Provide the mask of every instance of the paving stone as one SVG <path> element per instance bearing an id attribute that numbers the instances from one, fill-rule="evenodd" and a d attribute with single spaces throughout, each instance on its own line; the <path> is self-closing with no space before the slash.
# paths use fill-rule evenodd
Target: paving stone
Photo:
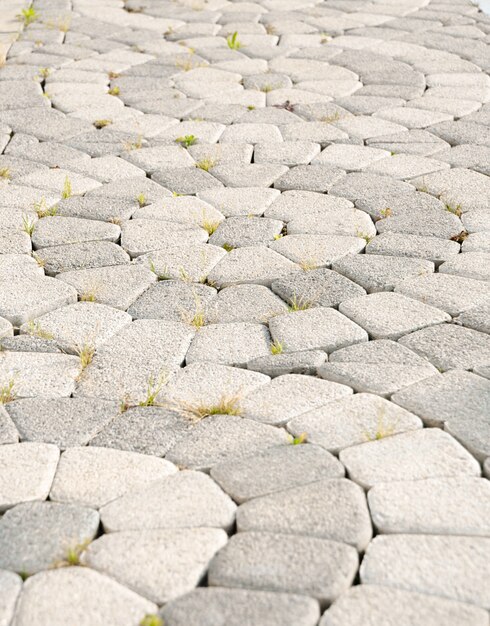
<path id="1" fill-rule="evenodd" d="M 480 365 L 484 365 L 490 362 L 490 338 L 487 334 L 452 324 L 442 324 L 426 328 L 400 338 L 400 343 L 429 360 L 441 371 L 453 369 L 473 369 Z"/>
<path id="2" fill-rule="evenodd" d="M 181 438 L 193 427 L 192 421 L 183 408 L 170 402 L 170 406 L 136 406 L 128 409 L 109 423 L 90 441 L 90 445 L 99 446 L 142 453 L 151 455 L 162 456 Z"/>
<path id="3" fill-rule="evenodd" d="M 439 271 L 444 274 L 451 274 L 455 276 L 462 276 L 473 279 L 486 281 L 490 280 L 490 273 L 488 267 L 488 262 L 490 259 L 490 254 L 487 252 L 469 252 L 465 254 L 460 254 L 453 259 L 444 263 L 440 266 Z"/>
<path id="4" fill-rule="evenodd" d="M 239 531 L 261 531 L 283 533 L 334 540 L 352 545 L 360 550 L 365 549 L 372 536 L 370 519 L 364 494 L 361 488 L 350 481 L 342 478 L 336 479 L 319 480 L 313 483 L 289 489 L 254 499 L 240 506 L 237 511 L 237 527 Z"/>
<path id="5" fill-rule="evenodd" d="M 154 392 L 164 385 L 169 374 L 182 364 L 194 333 L 189 326 L 179 322 L 169 322 L 158 320 L 136 320 L 108 340 L 96 353 L 91 363 L 85 370 L 78 384 L 76 392 L 76 396 L 96 397 L 119 401 L 123 400 L 137 403 L 147 398 L 149 389 Z"/>
<path id="6" fill-rule="evenodd" d="M 481 306 L 472 307 L 461 314 L 453 321 L 464 326 L 470 328 L 483 332 L 490 333 L 490 305 L 479 305 Z"/>
<path id="7" fill-rule="evenodd" d="M 403 335 L 419 329 L 446 321 L 450 321 L 449 315 L 443 311 L 398 293 L 375 293 L 342 302 L 339 307 L 340 312 L 358 324 L 367 331 L 372 338 L 377 339 L 382 338 L 397 339 Z"/>
<path id="8" fill-rule="evenodd" d="M 186 360 L 188 364 L 200 361 L 210 361 L 223 364 L 244 367 L 250 360 L 270 353 L 270 336 L 264 325 L 245 322 L 233 322 L 226 324 L 212 324 L 201 328 L 195 336 L 187 353 Z"/>
<path id="9" fill-rule="evenodd" d="M 208 312 L 216 298 L 216 290 L 206 285 L 187 284 L 181 281 L 166 280 L 153 285 L 147 290 L 129 307 L 128 312 L 134 319 L 163 319 L 167 321 L 175 321 L 193 325 L 196 321 L 196 316 L 208 318 Z"/>
<path id="10" fill-rule="evenodd" d="M 283 430 L 240 417 L 229 415 L 212 415 L 202 421 L 185 437 L 171 448 L 166 458 L 180 467 L 185 467 L 196 470 L 207 471 L 219 463 L 249 455 L 277 445 L 290 443 L 288 436 Z"/>
<path id="11" fill-rule="evenodd" d="M 438 265 L 442 262 L 453 259 L 460 251 L 460 245 L 455 241 L 446 241 L 438 237 L 414 235 L 405 233 L 386 232 L 377 236 L 369 242 L 366 249 L 367 254 L 420 258 L 429 260 Z"/>
<path id="12" fill-rule="evenodd" d="M 209 203 L 218 209 L 221 213 L 227 217 L 239 215 L 262 215 L 267 207 L 280 195 L 279 190 L 256 187 L 244 188 L 221 188 L 201 190 L 197 193 L 197 197 Z"/>
<path id="13" fill-rule="evenodd" d="M 236 460 L 230 460 L 213 467 L 211 471 L 211 476 L 236 502 L 241 503 L 257 497 L 326 479 L 342 478 L 344 474 L 343 466 L 331 455 L 317 446 L 311 445 L 290 445 L 273 447 L 253 455 Z"/>
<path id="14" fill-rule="evenodd" d="M 374 584 L 353 586 L 325 612 L 320 622 L 320 626 L 340 626 L 347 623 L 353 626 L 386 626 L 397 623 L 401 626 L 409 626 L 414 623 L 423 623 L 429 626 L 435 626 L 442 621 L 449 626 L 485 626 L 488 617 L 483 610 L 465 603 L 452 601 L 423 593 L 416 593 Z"/>
<path id="15" fill-rule="evenodd" d="M 50 489 L 59 459 L 59 449 L 54 445 L 39 443 L 17 443 L 0 446 L 0 457 L 5 471 L 2 471 L 0 508 L 2 512 L 20 503 L 46 499 Z"/>
<path id="16" fill-rule="evenodd" d="M 315 375 L 318 367 L 322 365 L 328 357 L 326 353 L 320 350 L 300 351 L 300 352 L 272 354 L 252 360 L 247 363 L 247 369 L 261 372 L 272 378 L 287 374 L 294 374 Z"/>
<path id="17" fill-rule="evenodd" d="M 2 626 L 8 626 L 12 620 L 17 599 L 20 593 L 22 586 L 22 580 L 20 576 L 12 572 L 0 570 L 0 618 Z"/>
<path id="18" fill-rule="evenodd" d="M 165 390 L 165 400 L 170 403 L 177 403 L 177 408 L 212 409 L 222 404 L 226 405 L 231 403 L 231 408 L 239 409 L 241 398 L 269 382 L 269 377 L 259 373 L 210 362 L 197 362 L 180 369 L 174 378 L 170 381 Z M 210 410 L 209 414 L 216 413 L 216 410 Z"/>
<path id="19" fill-rule="evenodd" d="M 274 280 L 295 271 L 300 271 L 299 266 L 293 263 L 281 255 L 268 248 L 260 246 L 250 246 L 232 250 L 219 261 L 208 275 L 208 282 L 220 289 L 229 286 L 243 284 L 253 284 L 264 285 L 269 287 Z"/>
<path id="20" fill-rule="evenodd" d="M 127 492 L 141 490 L 159 480 L 176 472 L 175 466 L 164 460 L 131 452 L 93 447 L 74 447 L 62 454 L 60 460 L 50 494 L 51 501 L 74 503 L 95 508 L 99 508 L 118 498 Z"/>
<path id="21" fill-rule="evenodd" d="M 141 219 L 163 220 L 185 224 L 189 226 L 197 226 L 208 222 L 214 225 L 220 223 L 225 219 L 223 214 L 208 203 L 194 197 L 188 196 L 181 196 L 162 199 L 158 203 L 146 205 L 136 210 L 133 215 L 134 219 L 143 218 Z"/>
<path id="22" fill-rule="evenodd" d="M 101 198 L 116 199 L 120 198 L 125 200 L 129 200 L 133 202 L 139 198 L 144 198 L 145 203 L 153 203 L 172 195 L 170 191 L 151 179 L 139 177 L 119 180 L 106 184 L 95 189 L 90 192 L 87 197 L 94 198 L 94 197 Z"/>
<path id="23" fill-rule="evenodd" d="M 165 622 L 172 626 L 183 626 L 191 622 L 197 626 L 211 626 L 217 619 L 231 626 L 253 626 L 258 623 L 264 626 L 313 626 L 317 623 L 319 616 L 319 610 L 317 602 L 313 599 L 295 594 L 275 593 L 270 592 L 220 588 L 199 588 L 169 602 L 161 611 L 161 615 Z"/>
<path id="24" fill-rule="evenodd" d="M 323 214 L 316 212 L 312 214 L 291 219 L 288 223 L 287 228 L 288 235 L 300 234 L 304 233 L 311 234 L 343 235 L 363 239 L 367 241 L 376 234 L 376 229 L 370 217 L 362 211 L 355 209 L 346 211 L 337 209 Z"/>
<path id="25" fill-rule="evenodd" d="M 333 453 L 337 453 L 343 449 L 351 446 L 413 430 L 422 427 L 422 422 L 414 415 L 392 403 L 375 395 L 364 393 L 359 393 L 350 397 L 342 398 L 311 410 L 293 418 L 287 425 L 288 430 L 296 437 L 305 436 L 308 442 L 319 445 Z"/>
<path id="26" fill-rule="evenodd" d="M 130 531 L 105 535 L 97 540 L 88 548 L 83 557 L 84 563 L 114 578 L 121 583 L 145 597 L 161 604 L 190 591 L 197 586 L 204 575 L 210 561 L 216 552 L 225 545 L 227 538 L 225 531 L 211 528 L 192 528 L 186 529 L 149 530 L 141 532 Z"/>
<path id="27" fill-rule="evenodd" d="M 272 282 L 272 290 L 292 306 L 296 303 L 307 303 L 312 307 L 333 307 L 348 299 L 366 294 L 363 288 L 333 271 L 325 268 L 297 272 Z"/>
<path id="28" fill-rule="evenodd" d="M 216 299 L 211 302 L 207 314 L 207 319 L 214 324 L 218 323 L 245 322 L 266 323 L 271 317 L 288 311 L 287 304 L 265 286 L 259 285 L 248 285 L 244 284 L 228 287 L 220 291 Z"/>
<path id="29" fill-rule="evenodd" d="M 453 317 L 475 306 L 490 303 L 490 287 L 481 281 L 442 273 L 407 279 L 395 287 L 395 291 L 433 306 L 448 313 Z"/>
<path id="30" fill-rule="evenodd" d="M 120 412 L 117 403 L 100 400 L 85 398 L 41 398 L 37 397 L 17 400 L 6 405 L 8 414 L 14 423 L 22 440 L 52 443 L 63 449 L 79 445 L 84 445 Z"/>
<path id="31" fill-rule="evenodd" d="M 340 144 L 331 144 L 324 149 L 321 154 L 313 160 L 313 164 L 327 164 L 348 171 L 359 171 L 376 162 L 391 155 L 388 151 L 364 146 Z"/>
<path id="32" fill-rule="evenodd" d="M 63 397 L 71 395 L 75 386 L 75 382 L 81 371 L 80 357 L 61 354 L 56 354 L 28 352 L 16 352 L 4 351 L 0 356 L 0 386 L 5 393 L 15 398 L 40 397 Z"/>
<path id="33" fill-rule="evenodd" d="M 329 266 L 335 261 L 346 256 L 354 255 L 362 250 L 365 246 L 365 241 L 359 237 L 340 235 L 297 234 L 284 236 L 269 244 L 269 247 L 294 262 L 305 267 L 316 267 Z"/>
<path id="34" fill-rule="evenodd" d="M 403 483 L 388 483 L 375 485 L 369 492 L 368 500 L 374 526 L 383 534 L 404 533 L 451 535 L 488 536 L 487 520 L 490 503 L 490 487 L 487 480 L 480 478 L 460 477 L 456 478 L 441 478 Z"/>
<path id="35" fill-rule="evenodd" d="M 343 170 L 326 165 L 316 165 L 299 165 L 294 167 L 275 180 L 274 187 L 282 191 L 295 189 L 319 192 L 328 192 L 337 182 L 343 178 L 345 174 Z"/>
<path id="36" fill-rule="evenodd" d="M 418 189 L 423 189 L 432 194 L 438 196 L 442 195 L 445 202 L 454 206 L 460 205 L 462 211 L 487 208 L 488 210 L 489 204 L 488 195 L 489 185 L 487 177 L 482 174 L 468 169 L 460 168 L 453 168 L 422 176 L 411 181 Z"/>
<path id="37" fill-rule="evenodd" d="M 464 230 L 461 220 L 455 215 L 448 211 L 438 211 L 436 212 L 419 214 L 415 211 L 412 215 L 406 214 L 391 216 L 391 215 L 376 222 L 376 226 L 378 233 L 392 232 L 405 233 L 423 236 L 438 237 L 444 239 L 451 239 L 456 240 Z"/>
<path id="38" fill-rule="evenodd" d="M 139 620 L 143 619 L 146 614 L 155 613 L 157 609 L 156 605 L 108 577 L 102 575 L 88 568 L 72 567 L 42 572 L 26 581 L 16 607 L 15 620 L 19 626 L 26 626 L 36 621 L 39 626 L 63 626 L 67 620 L 74 620 L 81 626 L 132 626 Z M 73 603 L 74 593 L 77 598 L 77 603 Z"/>
<path id="39" fill-rule="evenodd" d="M 0 561 L 2 568 L 30 575 L 43 570 L 51 568 L 67 560 L 71 550 L 76 550 L 93 539 L 99 526 L 99 515 L 95 510 L 72 504 L 62 504 L 51 502 L 27 502 L 13 507 L 6 512 L 0 521 L 0 543 L 3 547 Z"/>
<path id="40" fill-rule="evenodd" d="M 233 523 L 236 506 L 228 496 L 207 476 L 201 472 L 183 471 L 153 481 L 148 485 L 125 494 L 102 507 L 101 518 L 106 531 L 137 530 L 210 527 L 229 529 Z"/>
<path id="41" fill-rule="evenodd" d="M 320 153 L 320 148 L 319 144 L 310 142 L 292 141 L 269 142 L 265 141 L 255 145 L 254 158 L 254 163 L 276 163 L 290 167 L 298 165 L 308 165 Z"/>
<path id="42" fill-rule="evenodd" d="M 14 423 L 7 412 L 3 405 L 0 409 L 0 444 L 17 443 L 19 439 L 19 434 L 16 428 Z"/>
<path id="43" fill-rule="evenodd" d="M 67 244 L 71 244 L 94 241 L 104 241 L 117 242 L 120 236 L 120 228 L 116 224 L 112 224 L 90 220 L 68 217 L 59 217 L 45 217 L 37 221 L 32 236 L 33 247 L 37 249 Z"/>
<path id="44" fill-rule="evenodd" d="M 203 189 L 222 187 L 222 182 L 204 170 L 192 166 L 188 167 L 173 168 L 169 167 L 159 169 L 152 174 L 152 180 L 174 193 L 181 194 L 194 194 Z"/>
<path id="45" fill-rule="evenodd" d="M 312 537 L 296 537 L 293 543 L 290 535 L 275 533 L 246 532 L 234 535 L 227 544 L 212 561 L 208 574 L 209 586 L 241 588 L 304 594 L 316 598 L 322 607 L 343 593 L 350 585 L 357 569 L 358 558 L 355 549 L 340 543 Z"/>
<path id="46" fill-rule="evenodd" d="M 283 345 L 284 352 L 293 352 L 318 349 L 330 352 L 345 346 L 369 340 L 368 335 L 362 328 L 334 309 L 319 307 L 308 310 L 309 303 L 303 303 L 297 300 L 296 304 L 300 309 L 304 305 L 307 310 L 297 310 L 274 318 L 269 321 L 269 327 L 273 341 Z"/>
<path id="47" fill-rule="evenodd" d="M 260 422 L 279 426 L 284 424 L 295 416 L 343 397 L 352 394 L 352 388 L 297 374 L 288 374 L 276 378 L 245 397 L 241 405 L 243 416 Z"/>
<path id="48" fill-rule="evenodd" d="M 157 279 L 156 274 L 149 269 L 138 265 L 126 264 L 87 269 L 75 270 L 58 274 L 56 278 L 74 287 L 82 301 L 92 301 L 118 309 L 127 310 Z"/>
<path id="49" fill-rule="evenodd" d="M 131 163 L 142 169 L 147 173 L 151 174 L 161 168 L 169 166 L 176 167 L 180 167 L 193 164 L 193 160 L 189 153 L 179 145 L 168 146 L 167 145 L 138 149 L 129 151 L 124 157 Z"/>
<path id="50" fill-rule="evenodd" d="M 208 238 L 208 233 L 202 228 L 174 222 L 160 220 L 142 219 L 133 219 L 123 223 L 121 231 L 121 247 L 133 258 L 137 257 L 148 252 L 165 248 L 169 245 L 182 245 L 202 242 L 206 242 Z"/>
<path id="51" fill-rule="evenodd" d="M 65 217 L 77 218 L 81 218 L 85 220 L 96 220 L 112 222 L 117 224 L 130 218 L 138 206 L 137 198 L 131 199 L 91 196 L 73 196 L 66 199 L 62 199 L 57 205 L 57 215 Z M 61 222 L 64 224 L 70 224 L 70 222 Z M 100 224 L 96 226 L 100 229 Z"/>
<path id="52" fill-rule="evenodd" d="M 283 227 L 283 222 L 266 218 L 244 217 L 230 217 L 219 225 L 216 230 L 211 236 L 209 240 L 210 243 L 217 246 L 222 246 L 226 245 L 235 248 L 247 246 L 254 246 L 264 244 L 271 242 L 280 235 Z"/>
<path id="53" fill-rule="evenodd" d="M 374 539 L 367 551 L 361 567 L 360 574 L 362 583 L 385 585 L 409 591 L 413 591 L 450 599 L 488 608 L 488 591 L 481 578 L 488 568 L 488 553 L 490 546 L 489 538 L 473 537 L 452 537 L 425 535 L 401 535 L 393 536 L 379 536 Z"/>
<path id="54" fill-rule="evenodd" d="M 79 302 L 47 313 L 36 319 L 21 326 L 20 331 L 24 333 L 45 336 L 55 340 L 60 347 L 67 353 L 78 354 L 83 347 L 87 345 L 97 348 L 115 334 L 131 323 L 131 316 L 121 311 L 115 310 L 108 306 L 92 302 Z"/>
<path id="55" fill-rule="evenodd" d="M 480 465 L 453 437 L 438 429 L 421 429 L 347 448 L 341 451 L 339 457 L 345 467 L 350 478 L 364 487 L 368 488 L 380 482 L 390 482 L 399 480 L 410 481 L 430 478 L 480 475 Z"/>
<path id="56" fill-rule="evenodd" d="M 392 291 L 398 283 L 407 278 L 428 274 L 434 272 L 434 263 L 427 260 L 411 258 L 368 254 L 347 255 L 339 259 L 335 259 L 332 264 L 332 269 L 363 287 L 369 293 L 384 291 Z"/>
<path id="57" fill-rule="evenodd" d="M 94 241 L 53 246 L 39 250 L 35 255 L 48 275 L 53 276 L 63 272 L 113 265 L 118 265 L 129 263 L 130 259 L 129 255 L 119 246 L 114 243 L 106 241 Z"/>
<path id="58" fill-rule="evenodd" d="M 470 422 L 484 416 L 488 408 L 490 389 L 490 381 L 472 373 L 459 370 L 452 370 L 419 382 L 395 394 L 392 399 L 398 404 L 420 416 L 430 426 L 440 426 L 447 421 L 454 421 Z"/>

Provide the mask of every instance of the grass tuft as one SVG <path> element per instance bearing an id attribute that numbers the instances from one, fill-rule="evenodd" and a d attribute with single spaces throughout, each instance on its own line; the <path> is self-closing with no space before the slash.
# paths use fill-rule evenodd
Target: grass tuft
<path id="1" fill-rule="evenodd" d="M 48 331 L 44 330 L 41 326 L 39 321 L 32 320 L 28 322 L 27 329 L 27 334 L 43 339 L 50 340 L 54 339 L 53 334 Z"/>
<path id="2" fill-rule="evenodd" d="M 288 306 L 289 312 L 293 312 L 306 310 L 312 307 L 312 303 L 306 300 L 302 297 L 298 299 L 296 295 L 294 295 L 290 302 Z"/>
<path id="3" fill-rule="evenodd" d="M 36 224 L 34 220 L 30 220 L 28 216 L 27 215 L 23 215 L 22 220 L 22 224 L 23 224 L 22 228 L 24 232 L 26 232 L 31 238 L 35 228 Z"/>
<path id="4" fill-rule="evenodd" d="M 14 391 L 15 383 L 15 379 L 13 376 L 8 382 L 0 387 L 0 405 L 5 404 L 11 402 L 15 400 L 17 396 L 16 392 Z"/>
<path id="5" fill-rule="evenodd" d="M 112 124 L 112 120 L 106 119 L 98 119 L 100 120 L 95 120 L 93 124 L 96 129 L 101 129 L 107 126 Z"/>
<path id="6" fill-rule="evenodd" d="M 67 199 L 71 197 L 72 195 L 72 187 L 71 182 L 68 176 L 65 176 L 64 184 L 63 187 L 61 195 L 62 199 Z"/>
<path id="7" fill-rule="evenodd" d="M 228 36 L 226 40 L 227 42 L 228 47 L 233 50 L 238 50 L 243 47 L 243 45 L 238 38 L 238 33 L 236 30 L 234 33 Z"/>
<path id="8" fill-rule="evenodd" d="M 209 157 L 205 157 L 196 163 L 196 167 L 203 170 L 207 172 L 211 169 L 215 167 L 217 165 L 217 161 Z"/>
<path id="9" fill-rule="evenodd" d="M 188 148 L 189 146 L 194 145 L 197 141 L 197 137 L 193 135 L 188 135 L 180 137 L 179 137 L 175 139 L 175 142 L 181 144 L 181 146 Z"/>
<path id="10" fill-rule="evenodd" d="M 156 614 L 148 614 L 140 621 L 139 626 L 164 626 L 164 622 L 160 616 Z"/>
<path id="11" fill-rule="evenodd" d="M 94 344 L 86 343 L 76 348 L 76 353 L 79 357 L 82 371 L 84 371 L 87 366 L 92 362 L 95 354 L 95 349 Z"/>
<path id="12" fill-rule="evenodd" d="M 108 94 L 111 95 L 116 96 L 120 95 L 120 89 L 118 86 L 114 86 L 108 90 Z"/>
<path id="13" fill-rule="evenodd" d="M 147 385 L 146 397 L 143 401 L 139 402 L 139 406 L 145 407 L 152 406 L 156 405 L 156 399 L 162 388 L 168 380 L 168 375 L 161 372 L 156 380 L 154 375 L 150 375 Z"/>
<path id="14" fill-rule="evenodd" d="M 0 178 L 6 180 L 10 180 L 11 176 L 11 173 L 9 168 L 7 167 L 0 169 Z"/>
<path id="15" fill-rule="evenodd" d="M 26 26 L 39 19 L 39 16 L 32 5 L 29 7 L 21 10 L 21 13 L 17 15 L 17 18 Z"/>
<path id="16" fill-rule="evenodd" d="M 284 347 L 283 343 L 277 340 L 275 340 L 270 344 L 270 348 L 271 354 L 276 355 L 283 353 Z"/>
<path id="17" fill-rule="evenodd" d="M 240 402 L 241 399 L 239 395 L 233 396 L 229 396 L 223 395 L 216 404 L 208 405 L 204 404 L 193 407 L 192 412 L 197 415 L 201 419 L 213 415 L 231 415 L 233 416 L 240 415 L 241 411 Z"/>

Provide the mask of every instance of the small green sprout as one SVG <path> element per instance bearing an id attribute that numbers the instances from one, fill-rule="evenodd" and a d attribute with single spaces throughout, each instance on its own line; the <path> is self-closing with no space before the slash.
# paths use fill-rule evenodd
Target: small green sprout
<path id="1" fill-rule="evenodd" d="M 45 199 L 41 197 L 41 200 L 33 204 L 34 210 L 39 218 L 50 216 L 55 216 L 59 208 L 55 205 L 51 207 L 48 207 Z"/>
<path id="2" fill-rule="evenodd" d="M 114 86 L 108 90 L 108 94 L 110 95 L 117 96 L 120 94 L 120 89 L 118 86 Z"/>
<path id="3" fill-rule="evenodd" d="M 38 19 L 40 18 L 33 6 L 32 5 L 28 8 L 22 9 L 20 14 L 16 15 L 18 19 L 23 22 L 24 26 L 27 26 Z"/>
<path id="4" fill-rule="evenodd" d="M 51 72 L 51 69 L 47 67 L 45 67 L 39 69 L 39 77 L 43 79 L 44 80 L 48 77 Z"/>
<path id="5" fill-rule="evenodd" d="M 205 171 L 208 171 L 217 165 L 217 161 L 209 157 L 205 157 L 196 163 L 196 167 Z"/>
<path id="6" fill-rule="evenodd" d="M 187 148 L 192 145 L 194 145 L 197 141 L 197 137 L 193 135 L 188 135 L 180 137 L 179 137 L 175 139 L 175 143 L 180 143 L 182 146 Z"/>
<path id="7" fill-rule="evenodd" d="M 72 195 L 72 187 L 71 182 L 68 176 L 65 176 L 64 184 L 63 187 L 61 195 L 62 199 L 67 199 L 71 197 Z"/>
<path id="8" fill-rule="evenodd" d="M 228 47 L 233 50 L 238 50 L 243 47 L 243 44 L 239 41 L 238 37 L 238 33 L 236 30 L 234 33 L 228 36 L 226 40 L 227 42 Z"/>
<path id="9" fill-rule="evenodd" d="M 96 129 L 101 129 L 111 124 L 112 124 L 112 120 L 106 119 L 101 119 L 99 120 L 95 120 L 93 124 Z"/>
<path id="10" fill-rule="evenodd" d="M 139 626 L 164 626 L 164 622 L 161 617 L 156 614 L 148 614 L 140 621 Z"/>
<path id="11" fill-rule="evenodd" d="M 91 363 L 94 357 L 95 353 L 95 348 L 91 343 L 86 343 L 76 348 L 76 353 L 79 357 L 82 371 Z"/>
<path id="12" fill-rule="evenodd" d="M 146 197 L 144 193 L 140 193 L 137 197 L 136 199 L 138 202 L 140 207 L 143 207 L 146 203 Z"/>
<path id="13" fill-rule="evenodd" d="M 28 216 L 24 215 L 23 215 L 22 219 L 23 227 L 23 231 L 26 232 L 31 238 L 35 228 L 35 222 L 34 220 L 30 220 Z"/>
<path id="14" fill-rule="evenodd" d="M 28 322 L 27 328 L 27 332 L 30 336 L 34 336 L 42 339 L 51 340 L 54 338 L 53 334 L 48 331 L 44 330 L 41 326 L 39 321 L 34 321 L 32 320 Z"/>
<path id="15" fill-rule="evenodd" d="M 272 355 L 277 355 L 282 353 L 284 349 L 284 347 L 283 343 L 277 340 L 274 340 L 270 345 L 270 350 Z"/>
<path id="16" fill-rule="evenodd" d="M 293 438 L 291 442 L 292 445 L 298 445 L 306 443 L 307 435 L 307 434 L 305 431 L 298 436 Z"/>
<path id="17" fill-rule="evenodd" d="M 234 248 L 234 247 L 227 243 L 223 243 L 221 247 L 227 252 L 231 252 Z"/>
<path id="18" fill-rule="evenodd" d="M 140 406 L 144 407 L 153 406 L 156 404 L 156 399 L 161 390 L 164 385 L 168 380 L 168 375 L 161 373 L 156 380 L 153 375 L 150 375 L 147 385 L 146 398 L 138 404 Z"/>
<path id="19" fill-rule="evenodd" d="M 15 379 L 13 377 L 5 384 L 0 386 L 0 405 L 5 404 L 11 402 L 15 400 L 17 395 L 14 390 L 15 383 Z"/>

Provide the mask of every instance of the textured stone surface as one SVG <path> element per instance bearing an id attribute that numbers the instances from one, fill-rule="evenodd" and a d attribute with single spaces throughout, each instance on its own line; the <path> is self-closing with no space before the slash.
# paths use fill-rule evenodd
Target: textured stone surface
<path id="1" fill-rule="evenodd" d="M 293 543 L 290 535 L 271 533 L 246 532 L 235 535 L 211 563 L 208 578 L 210 586 L 233 587 L 305 594 L 315 597 L 323 605 L 333 600 L 349 586 L 357 569 L 358 558 L 355 549 L 340 543 L 322 539 L 307 537 L 296 537 Z"/>
<path id="2" fill-rule="evenodd" d="M 10 526 L 0 556 L 23 575 L 67 561 L 85 566 L 37 572 L 24 581 L 15 573 L 0 569 L 0 626 L 149 626 L 164 620 L 166 626 L 337 626 L 488 625 L 487 581 L 488 485 L 490 474 L 490 270 L 490 77 L 488 16 L 469 0 L 328 1 L 258 0 L 254 2 L 126 0 L 3 1 L 0 19 L 0 470 L 0 529 L 22 511 L 60 511 L 60 515 L 26 515 Z M 393 548 L 380 562 L 380 576 L 365 581 L 358 571 L 358 550 L 367 569 L 379 542 L 441 540 L 444 546 Z M 77 510 L 103 516 L 90 547 L 85 546 L 85 516 L 65 513 Z"/>
<path id="3" fill-rule="evenodd" d="M 392 536 L 379 536 L 374 539 L 367 551 L 360 570 L 361 581 L 364 583 L 385 585 L 409 591 L 414 591 L 465 602 L 489 609 L 488 588 L 481 577 L 486 575 L 488 568 L 488 553 L 490 549 L 490 542 L 488 538 L 474 537 L 452 537 L 425 535 L 402 535 Z"/>

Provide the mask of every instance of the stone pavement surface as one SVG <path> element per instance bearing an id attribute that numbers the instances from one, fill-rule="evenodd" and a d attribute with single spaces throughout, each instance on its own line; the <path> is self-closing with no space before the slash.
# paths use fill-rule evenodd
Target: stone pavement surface
<path id="1" fill-rule="evenodd" d="M 0 0 L 0 626 L 489 626 L 490 586 L 490 20 L 469 0 L 36 0 Z"/>

